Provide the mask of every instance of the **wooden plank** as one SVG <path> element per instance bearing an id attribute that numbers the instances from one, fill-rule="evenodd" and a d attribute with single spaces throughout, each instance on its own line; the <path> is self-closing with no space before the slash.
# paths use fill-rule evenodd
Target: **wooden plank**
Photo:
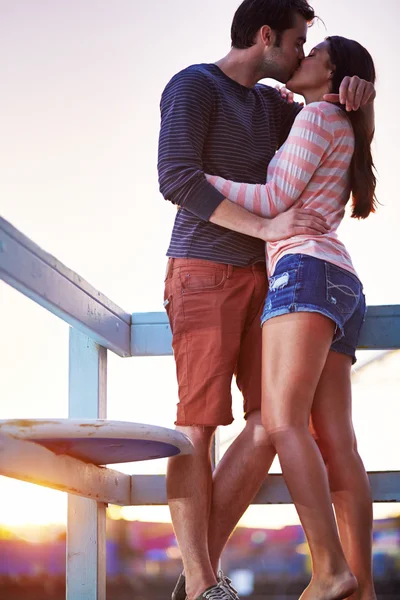
<path id="1" fill-rule="evenodd" d="M 66 596 L 67 600 L 105 600 L 106 596 L 106 504 L 89 499 L 68 496 L 67 544 L 67 575 Z M 107 350 L 99 345 L 76 329 L 71 329 L 69 348 L 69 417 L 76 419 L 106 419 L 107 413 Z"/>
<path id="2" fill-rule="evenodd" d="M 372 496 L 374 502 L 400 502 L 400 471 L 398 472 L 372 472 L 368 473 L 371 486 Z M 282 475 L 274 475 L 269 476 L 253 502 L 255 504 L 290 504 L 292 501 Z"/>
<path id="3" fill-rule="evenodd" d="M 165 505 L 167 501 L 164 475 L 136 475 L 130 476 L 113 470 L 86 464 L 66 456 L 57 456 L 42 446 L 0 434 L 0 474 L 67 492 L 98 499 L 100 501 L 118 505 Z M 400 502 L 400 471 L 384 472 L 369 472 L 374 502 Z M 290 497 L 281 475 L 271 474 L 252 504 L 286 504 L 291 503 Z"/>
<path id="4" fill-rule="evenodd" d="M 83 498 L 75 497 L 75 501 L 68 501 L 68 528 L 67 553 L 66 600 L 106 600 L 106 516 L 105 505 L 101 505 L 100 511 L 97 502 Z M 79 536 L 79 525 L 81 529 L 78 545 L 70 538 Z"/>
<path id="5" fill-rule="evenodd" d="M 39 444 L 22 440 L 0 433 L 0 473 L 5 476 L 33 483 L 77 495 L 94 499 L 101 502 L 122 505 L 130 504 L 130 476 L 117 471 L 85 463 L 69 456 L 55 454 L 46 448 Z"/>
<path id="6" fill-rule="evenodd" d="M 150 313 L 134 313 L 131 318 L 132 320 L 131 345 L 131 356 L 159 356 L 172 355 L 172 337 L 170 327 L 167 316 L 165 312 L 152 312 Z"/>
<path id="7" fill-rule="evenodd" d="M 166 312 L 154 312 L 152 313 L 134 313 L 132 317 L 131 356 L 160 356 L 172 354 L 172 340 L 170 328 Z M 400 348 L 400 305 L 390 305 L 386 306 L 368 306 L 366 320 L 362 328 L 359 346 L 360 349 L 381 350 Z"/>
<path id="8" fill-rule="evenodd" d="M 54 257 L 40 248 L 5 220 L 0 217 L 0 278 L 19 291 L 70 324 L 93 338 L 96 342 L 122 356 L 130 356 L 130 315 L 117 306 L 77 274 L 69 269 Z"/>
<path id="9" fill-rule="evenodd" d="M 164 505 L 167 503 L 165 479 L 165 475 L 132 475 L 132 490 L 131 505 Z M 400 502 L 400 471 L 386 472 L 369 472 L 369 476 L 372 492 L 374 502 Z M 291 499 L 282 475 L 278 474 L 270 474 L 252 504 L 292 504 Z"/>
<path id="10" fill-rule="evenodd" d="M 400 305 L 384 305 L 382 306 L 368 306 L 367 310 L 366 319 L 361 331 L 359 346 L 360 349 L 378 350 L 387 350 L 400 348 Z"/>
<path id="11" fill-rule="evenodd" d="M 388 472 L 372 472 L 368 473 L 371 486 L 373 502 L 400 502 L 400 471 L 390 471 Z"/>
<path id="12" fill-rule="evenodd" d="M 69 341 L 69 419 L 106 419 L 107 409 L 107 350 L 86 335 L 71 327 Z"/>

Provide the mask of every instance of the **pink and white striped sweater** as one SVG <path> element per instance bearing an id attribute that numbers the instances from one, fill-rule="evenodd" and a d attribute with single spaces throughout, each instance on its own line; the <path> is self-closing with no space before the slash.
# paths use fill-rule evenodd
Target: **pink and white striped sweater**
<path id="1" fill-rule="evenodd" d="M 250 184 L 233 182 L 217 176 L 206 175 L 207 179 L 230 200 L 260 216 L 271 218 L 288 209 L 298 201 L 302 201 L 303 207 L 316 210 L 326 217 L 330 229 L 328 233 L 318 236 L 299 235 L 288 239 L 266 244 L 268 272 L 271 277 L 279 259 L 288 254 L 301 253 L 325 260 L 356 274 L 350 257 L 343 243 L 338 239 L 336 231 L 343 218 L 346 204 L 350 196 L 349 169 L 354 149 L 354 133 L 350 122 L 344 112 L 333 104 L 325 102 L 315 102 L 306 106 L 296 118 L 287 140 L 277 152 L 268 167 L 266 184 Z"/>

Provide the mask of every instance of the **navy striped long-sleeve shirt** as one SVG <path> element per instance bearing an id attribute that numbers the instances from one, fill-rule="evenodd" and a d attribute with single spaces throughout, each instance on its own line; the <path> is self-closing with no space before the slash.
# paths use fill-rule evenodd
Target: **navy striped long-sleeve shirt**
<path id="1" fill-rule="evenodd" d="M 253 183 L 265 183 L 268 164 L 278 148 L 285 140 L 300 108 L 297 104 L 288 104 L 274 88 L 259 84 L 252 88 L 245 87 L 230 78 L 215 64 L 192 65 L 174 76 L 164 90 L 161 101 L 161 127 L 159 141 L 158 167 L 160 190 L 164 198 L 179 206 L 176 217 L 167 256 L 187 258 L 198 258 L 239 266 L 246 266 L 265 259 L 263 241 L 210 223 L 209 218 L 225 197 L 206 181 L 204 173 L 218 175 L 234 181 Z"/>

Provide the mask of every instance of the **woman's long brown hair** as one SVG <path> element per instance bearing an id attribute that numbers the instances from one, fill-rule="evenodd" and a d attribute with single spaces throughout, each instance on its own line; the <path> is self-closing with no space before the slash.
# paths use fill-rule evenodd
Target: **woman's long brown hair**
<path id="1" fill-rule="evenodd" d="M 365 114 L 360 110 L 346 112 L 354 130 L 355 140 L 355 147 L 350 169 L 350 180 L 352 199 L 352 217 L 364 219 L 368 217 L 371 212 L 375 212 L 377 202 L 375 194 L 376 180 L 371 150 L 371 145 L 373 133 L 368 131 L 368 126 Z M 340 36 L 329 36 L 327 40 L 330 59 L 334 68 L 331 93 L 339 93 L 339 87 L 345 76 L 357 76 L 374 84 L 376 77 L 374 63 L 368 51 L 359 43 Z M 339 105 L 344 110 L 345 106 Z"/>

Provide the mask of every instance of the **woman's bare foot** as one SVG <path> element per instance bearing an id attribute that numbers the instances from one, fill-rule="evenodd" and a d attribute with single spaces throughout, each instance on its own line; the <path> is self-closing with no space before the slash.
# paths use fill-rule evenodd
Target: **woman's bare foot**
<path id="1" fill-rule="evenodd" d="M 346 598 L 346 600 L 377 600 L 377 597 L 374 589 L 374 585 L 372 584 L 367 586 L 369 587 L 363 589 L 361 586 L 351 595 Z"/>
<path id="2" fill-rule="evenodd" d="M 358 586 L 356 578 L 348 571 L 339 575 L 331 575 L 323 578 L 319 577 L 313 577 L 309 585 L 298 600 L 343 600 L 352 596 L 356 591 Z"/>

